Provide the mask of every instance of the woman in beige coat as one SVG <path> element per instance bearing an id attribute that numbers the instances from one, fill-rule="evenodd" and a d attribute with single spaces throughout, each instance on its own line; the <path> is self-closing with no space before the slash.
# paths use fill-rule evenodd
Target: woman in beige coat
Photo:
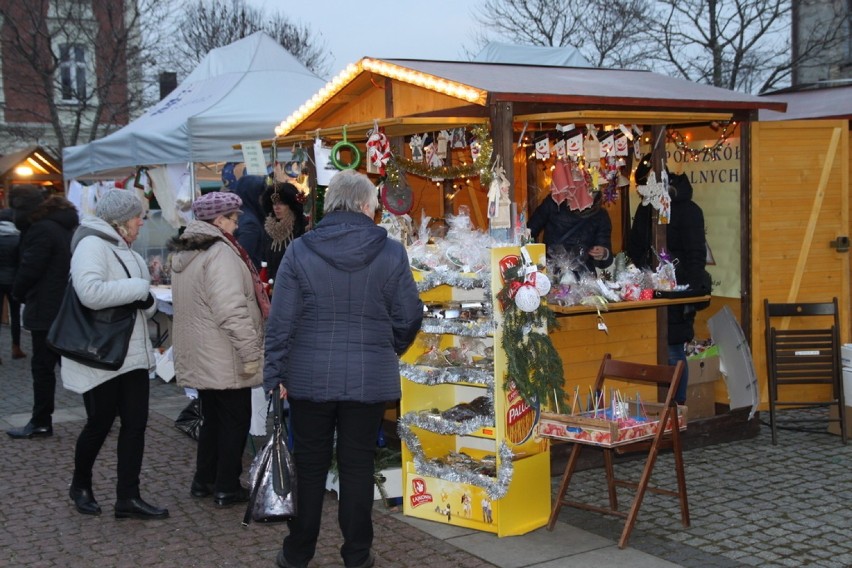
<path id="1" fill-rule="evenodd" d="M 241 485 L 242 459 L 251 419 L 251 389 L 261 383 L 264 320 L 268 314 L 269 302 L 247 253 L 237 242 L 234 236 L 242 203 L 239 197 L 230 192 L 211 192 L 195 201 L 192 208 L 196 219 L 189 224 L 183 234 L 169 242 L 172 250 L 173 335 L 177 384 L 198 389 L 204 419 L 199 434 L 196 470 L 191 486 L 191 496 L 201 498 L 213 495 L 215 505 L 221 507 L 247 501 L 249 491 Z"/>

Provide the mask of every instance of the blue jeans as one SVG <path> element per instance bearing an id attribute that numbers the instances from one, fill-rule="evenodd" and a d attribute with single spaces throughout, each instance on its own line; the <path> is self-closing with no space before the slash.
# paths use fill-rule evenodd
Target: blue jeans
<path id="1" fill-rule="evenodd" d="M 680 382 L 675 397 L 677 404 L 685 404 L 689 377 L 686 357 L 685 344 L 680 344 L 668 345 L 668 365 L 676 365 L 678 361 L 683 361 L 684 365 Z"/>

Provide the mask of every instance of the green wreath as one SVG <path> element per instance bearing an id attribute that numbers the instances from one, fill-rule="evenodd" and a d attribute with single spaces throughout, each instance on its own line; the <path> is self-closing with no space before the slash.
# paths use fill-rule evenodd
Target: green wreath
<path id="1" fill-rule="evenodd" d="M 334 145 L 331 151 L 331 160 L 334 167 L 340 170 L 356 169 L 360 163 L 361 155 L 358 148 L 347 140 L 346 128 L 344 125 L 343 132 L 343 136 L 342 140 Z M 352 161 L 348 164 L 341 164 L 338 158 L 339 150 L 347 149 L 352 152 Z"/>

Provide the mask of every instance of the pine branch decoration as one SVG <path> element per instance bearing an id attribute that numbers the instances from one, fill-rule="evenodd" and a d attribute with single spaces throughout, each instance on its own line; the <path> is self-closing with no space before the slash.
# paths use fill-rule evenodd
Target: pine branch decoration
<path id="1" fill-rule="evenodd" d="M 498 294 L 499 301 L 504 307 L 503 329 L 501 345 L 507 357 L 507 373 L 504 385 L 507 389 L 512 382 L 524 399 L 531 404 L 537 401 L 546 406 L 551 400 L 558 405 L 564 400 L 562 361 L 548 334 L 541 331 L 544 329 L 551 330 L 559 327 L 555 314 L 544 302 L 533 312 L 525 312 L 517 308 L 512 297 L 513 282 L 522 283 L 522 267 L 518 266 L 507 270 L 503 287 Z"/>

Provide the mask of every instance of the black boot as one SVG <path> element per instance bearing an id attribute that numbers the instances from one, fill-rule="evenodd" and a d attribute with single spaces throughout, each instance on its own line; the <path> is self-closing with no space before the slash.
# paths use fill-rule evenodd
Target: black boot
<path id="1" fill-rule="evenodd" d="M 74 504 L 77 511 L 82 514 L 87 515 L 101 515 L 101 509 L 99 505 L 96 501 L 93 496 L 92 490 L 87 488 L 77 488 L 72 485 L 69 491 L 69 495 Z"/>
<path id="2" fill-rule="evenodd" d="M 193 479 L 191 487 L 190 493 L 192 497 L 197 498 L 202 498 L 209 497 L 213 492 L 213 484 L 201 483 Z"/>
<path id="3" fill-rule="evenodd" d="M 49 437 L 53 435 L 52 425 L 38 426 L 34 425 L 32 422 L 28 422 L 24 427 L 7 430 L 7 434 L 14 439 L 28 439 L 42 437 Z"/>
<path id="4" fill-rule="evenodd" d="M 145 520 L 154 519 L 164 519 L 168 517 L 169 513 L 167 509 L 154 506 L 147 503 L 139 497 L 128 499 L 118 499 L 115 504 L 115 518 L 119 519 L 126 518 L 132 518 Z"/>
<path id="5" fill-rule="evenodd" d="M 250 496 L 250 491 L 244 487 L 240 487 L 237 491 L 231 492 L 216 492 L 214 495 L 214 505 L 221 508 L 229 507 L 238 503 L 244 503 L 248 501 Z"/>

